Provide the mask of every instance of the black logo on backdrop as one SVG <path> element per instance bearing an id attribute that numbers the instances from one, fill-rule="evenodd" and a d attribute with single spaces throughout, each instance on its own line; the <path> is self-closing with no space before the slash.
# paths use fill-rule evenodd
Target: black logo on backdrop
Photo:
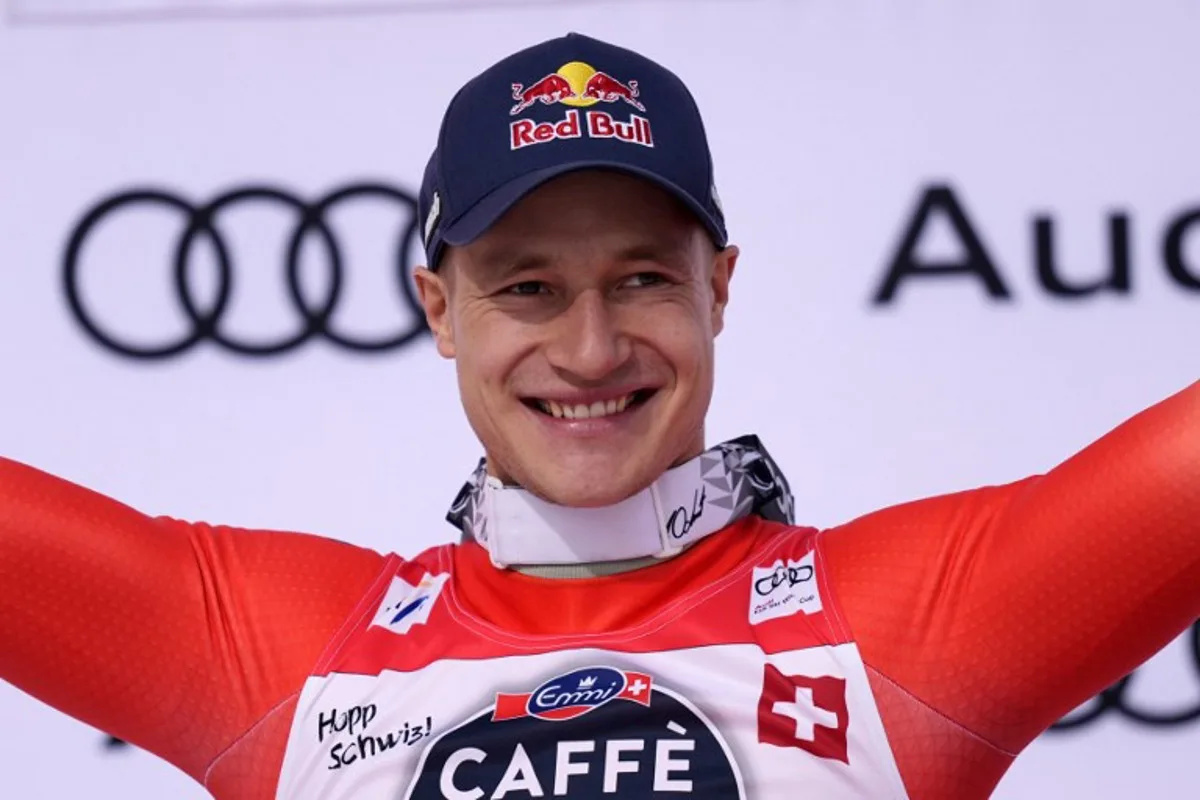
<path id="1" fill-rule="evenodd" d="M 63 277 L 66 295 L 73 316 L 92 339 L 102 346 L 127 358 L 154 360 L 180 355 L 206 339 L 235 354 L 252 357 L 272 356 L 294 350 L 317 337 L 341 348 L 361 353 L 378 353 L 401 348 L 428 330 L 410 279 L 413 252 L 419 252 L 417 200 L 404 190 L 378 183 L 358 183 L 341 187 L 310 203 L 282 189 L 266 186 L 249 186 L 228 191 L 199 206 L 176 194 L 155 189 L 137 189 L 111 194 L 86 212 L 71 232 L 64 256 Z M 102 224 L 139 206 L 176 212 L 182 220 L 169 263 L 162 266 L 170 271 L 178 310 L 187 318 L 187 328 L 182 334 L 149 342 L 136 342 L 108 329 L 96 316 L 83 290 L 84 255 L 91 237 Z M 402 211 L 403 222 L 397 226 L 390 270 L 403 308 L 394 330 L 382 336 L 362 336 L 343 331 L 334 319 L 347 277 L 346 242 L 331 220 L 331 211 L 344 203 L 364 200 L 381 201 Z M 237 336 L 221 326 L 230 305 L 239 274 L 252 269 L 281 270 L 286 298 L 295 319 L 293 328 L 272 338 L 257 340 Z M 222 215 L 245 204 L 257 208 L 277 208 L 294 213 L 294 222 L 283 249 L 281 263 L 251 264 L 237 252 L 221 226 Z M 205 303 L 195 296 L 189 277 L 201 246 L 213 254 L 216 277 L 215 297 Z M 301 257 L 304 250 L 315 250 L 322 258 L 326 279 L 322 295 L 316 299 L 306 296 L 301 281 Z"/>
<path id="2" fill-rule="evenodd" d="M 989 299 L 998 302 L 1012 301 L 1013 295 L 962 203 L 950 186 L 931 185 L 924 188 L 915 210 L 909 219 L 872 300 L 875 305 L 889 305 L 895 302 L 902 284 L 909 281 L 927 283 L 935 279 L 974 280 L 982 286 Z M 1133 226 L 1131 214 L 1125 211 L 1114 211 L 1107 218 L 1108 272 L 1090 281 L 1071 282 L 1062 276 L 1062 265 L 1056 254 L 1055 239 L 1056 221 L 1051 215 L 1035 215 L 1032 221 L 1033 266 L 1040 286 L 1050 296 L 1065 300 L 1078 300 L 1103 293 L 1129 295 L 1133 286 L 1133 263 L 1131 248 Z M 1185 260 L 1185 245 L 1189 236 L 1200 237 L 1200 206 L 1183 210 L 1167 221 L 1161 234 L 1160 251 L 1163 266 L 1172 283 L 1187 292 L 1200 292 L 1200 263 L 1190 264 Z M 960 256 L 948 260 L 925 259 L 917 254 L 919 243 L 934 215 L 940 215 L 948 221 L 962 252 Z"/>

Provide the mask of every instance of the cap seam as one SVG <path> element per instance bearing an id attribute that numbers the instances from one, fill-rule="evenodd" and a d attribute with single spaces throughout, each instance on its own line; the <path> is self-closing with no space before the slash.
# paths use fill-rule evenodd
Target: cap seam
<path id="1" fill-rule="evenodd" d="M 444 167 L 445 163 L 446 139 L 451 118 L 464 93 L 474 81 L 470 81 L 461 87 L 452 98 L 445 113 L 439 130 L 435 152 L 432 156 L 435 160 L 435 172 L 437 179 L 430 195 L 431 208 L 435 195 L 441 194 L 441 208 L 440 217 L 424 245 L 426 260 L 432 262 L 426 266 L 432 271 L 436 271 L 438 267 L 437 263 L 444 255 L 447 246 L 441 233 L 448 227 L 451 217 L 451 211 L 454 207 L 454 200 L 449 188 L 449 183 Z M 435 238 L 439 240 L 437 250 L 437 259 L 433 258 L 429 248 L 434 242 Z M 418 220 L 418 224 L 423 226 L 426 220 Z"/>
<path id="2" fill-rule="evenodd" d="M 729 236 L 724 211 L 716 206 L 712 197 L 715 185 L 715 172 L 711 145 L 708 140 L 707 129 L 697 102 L 694 96 L 681 79 L 675 76 L 694 111 L 705 148 L 705 158 L 707 166 L 707 171 L 704 191 L 708 194 L 705 200 L 706 207 L 716 212 L 717 217 L 720 221 L 723 234 L 723 245 L 727 245 Z"/>

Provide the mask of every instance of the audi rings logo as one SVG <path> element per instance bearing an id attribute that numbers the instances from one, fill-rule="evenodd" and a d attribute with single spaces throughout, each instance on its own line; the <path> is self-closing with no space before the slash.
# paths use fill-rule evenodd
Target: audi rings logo
<path id="1" fill-rule="evenodd" d="M 1187 671 L 1192 679 L 1191 697 L 1175 702 L 1140 700 L 1141 692 L 1134 691 L 1140 670 L 1126 676 L 1054 725 L 1051 731 L 1066 732 L 1082 730 L 1107 717 L 1118 717 L 1136 725 L 1156 729 L 1173 729 L 1200 721 L 1200 623 L 1196 623 L 1184 637 L 1188 663 Z"/>
<path id="2" fill-rule="evenodd" d="M 381 353 L 405 346 L 428 330 L 410 279 L 413 263 L 420 253 L 416 198 L 403 190 L 379 183 L 358 183 L 341 187 L 310 203 L 275 186 L 252 186 L 230 190 L 200 205 L 173 193 L 156 189 L 132 189 L 107 196 L 84 214 L 72 231 L 64 254 L 63 279 L 69 308 L 86 333 L 101 346 L 124 357 L 147 360 L 167 359 L 185 353 L 205 340 L 242 357 L 268 357 L 292 351 L 317 338 L 341 348 L 361 353 Z M 275 288 L 275 303 L 284 302 L 286 322 L 272 319 L 270 333 L 237 332 L 247 326 L 228 323 L 239 287 L 267 282 Z M 371 301 L 388 303 L 388 320 L 381 330 L 361 333 L 362 320 L 343 308 L 347 284 L 370 282 L 361 274 L 373 270 L 387 280 L 387 288 Z M 387 239 L 374 264 L 360 258 L 350 259 L 349 222 L 362 206 L 371 206 L 370 219 L 377 219 L 381 208 L 389 221 L 366 232 L 370 237 Z M 163 250 L 149 239 L 165 239 L 167 256 L 150 257 L 152 267 L 170 286 L 166 308 L 132 280 L 123 265 Z M 253 236 L 234 235 L 231 229 L 246 230 L 246 220 L 284 213 L 284 232 L 271 255 L 262 256 L 265 225 L 253 227 Z M 122 226 L 147 233 L 124 246 L 117 259 L 95 257 L 94 251 L 109 252 Z M 115 315 L 97 297 L 110 299 L 121 294 L 122 313 Z M 240 312 L 262 328 L 268 315 L 257 312 Z M 178 217 L 178 225 L 160 225 L 164 211 Z M 183 323 L 157 322 L 173 310 Z M 195 289 L 205 276 L 209 278 L 205 293 Z M 155 331 L 131 335 L 130 326 Z M 96 267 L 116 260 L 122 267 Z"/>

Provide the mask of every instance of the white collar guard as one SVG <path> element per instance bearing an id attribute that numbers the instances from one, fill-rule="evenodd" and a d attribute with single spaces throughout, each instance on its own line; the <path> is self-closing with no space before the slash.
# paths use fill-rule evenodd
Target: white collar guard
<path id="1" fill-rule="evenodd" d="M 446 518 L 487 550 L 496 567 L 593 563 L 652 557 L 667 558 L 750 514 L 791 524 L 793 520 L 793 500 L 786 479 L 755 436 L 743 436 L 716 446 L 665 473 L 645 489 L 611 506 L 579 509 L 553 504 L 520 487 L 506 486 L 487 473 L 484 459 L 455 499 Z"/>

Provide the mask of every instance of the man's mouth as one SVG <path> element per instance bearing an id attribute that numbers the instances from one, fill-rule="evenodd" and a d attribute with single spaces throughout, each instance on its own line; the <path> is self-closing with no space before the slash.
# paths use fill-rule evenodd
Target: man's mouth
<path id="1" fill-rule="evenodd" d="M 652 388 L 634 391 L 620 397 L 589 403 L 571 403 L 535 398 L 529 398 L 524 401 L 527 406 L 557 419 L 593 419 L 620 414 L 643 404 L 656 392 Z"/>

